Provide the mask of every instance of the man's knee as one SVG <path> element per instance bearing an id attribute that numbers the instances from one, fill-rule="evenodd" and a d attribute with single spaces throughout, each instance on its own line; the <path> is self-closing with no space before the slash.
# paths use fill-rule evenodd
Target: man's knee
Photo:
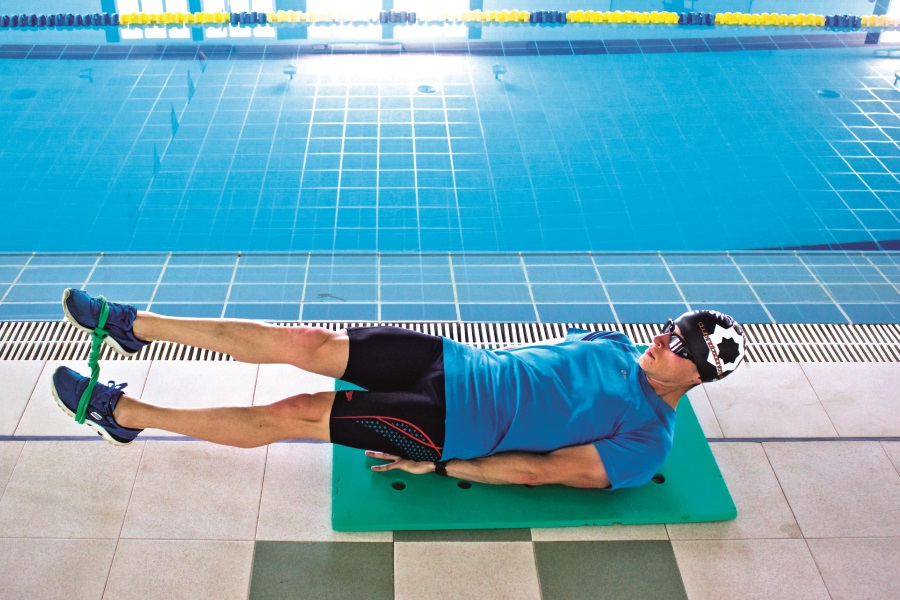
<path id="1" fill-rule="evenodd" d="M 313 424 L 327 422 L 331 412 L 331 407 L 333 403 L 335 392 L 321 392 L 313 394 L 299 394 L 270 405 L 269 408 L 276 419 L 283 422 L 292 422 L 308 424 Z"/>
<path id="2" fill-rule="evenodd" d="M 295 366 L 315 372 L 335 377 L 342 375 L 346 365 L 349 341 L 345 330 L 335 331 L 317 327 L 300 327 L 287 327 L 288 341 L 292 349 L 292 355 L 296 358 L 292 362 Z"/>

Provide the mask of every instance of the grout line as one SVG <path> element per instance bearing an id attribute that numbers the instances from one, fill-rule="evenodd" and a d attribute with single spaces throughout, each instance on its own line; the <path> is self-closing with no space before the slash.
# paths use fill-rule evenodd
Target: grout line
<path id="1" fill-rule="evenodd" d="M 122 537 L 125 523 L 127 519 L 130 506 L 133 499 L 137 480 L 143 463 L 147 445 L 146 440 L 142 444 L 140 457 L 137 466 L 129 495 L 122 518 L 122 522 L 120 526 L 119 533 L 116 539 L 116 545 L 104 585 L 102 597 L 105 593 L 109 583 L 109 580 Z"/>
<path id="2" fill-rule="evenodd" d="M 303 188 L 307 166 L 307 159 L 309 155 L 310 140 L 312 139 L 312 130 L 316 109 L 316 101 L 318 97 L 318 75 L 316 75 L 315 90 L 313 97 L 312 106 L 310 109 L 309 121 L 305 138 L 305 146 L 302 163 L 294 216 L 293 226 L 291 230 L 290 244 L 289 248 L 294 249 L 295 232 L 297 231 L 297 222 L 303 194 Z"/>
<path id="3" fill-rule="evenodd" d="M 80 288 L 83 292 L 85 289 L 87 284 L 90 280 L 98 265 L 103 256 L 103 252 L 100 252 L 97 257 L 81 287 Z"/>
<path id="4" fill-rule="evenodd" d="M 501 219 L 496 193 L 495 180 L 486 141 L 482 116 L 482 112 L 479 106 L 478 95 L 475 91 L 475 87 L 472 75 L 472 68 L 467 69 L 468 77 L 467 81 L 474 106 L 474 112 L 481 135 L 480 140 L 486 166 L 486 171 L 490 185 L 490 206 L 492 214 L 492 230 L 495 237 L 498 237 L 498 225 Z"/>
<path id="5" fill-rule="evenodd" d="M 420 253 L 422 249 L 421 208 L 419 193 L 420 189 L 419 182 L 419 173 L 416 142 L 416 126 L 414 100 L 411 79 L 406 80 L 409 103 L 409 114 L 411 133 L 411 140 L 412 148 L 411 152 L 413 163 L 412 167 L 414 180 L 413 185 L 415 200 L 417 241 L 417 249 Z"/>
<path id="6" fill-rule="evenodd" d="M 820 577 L 820 580 L 822 584 L 830 598 L 834 598 L 831 592 L 828 588 L 828 584 L 817 561 L 815 556 L 811 550 L 808 543 L 808 539 L 804 535 L 803 541 L 808 553 L 814 564 Z"/>
<path id="7" fill-rule="evenodd" d="M 459 193 L 456 169 L 453 157 L 452 138 L 449 127 L 450 123 L 446 99 L 445 86 L 445 82 L 442 80 L 440 88 L 441 100 L 444 117 L 444 122 L 447 139 L 447 147 L 450 164 L 450 171 L 453 184 L 453 194 L 457 221 L 455 230 L 459 232 L 460 238 L 460 251 L 465 252 L 465 239 L 462 228 L 462 219 L 459 201 Z"/>
<path id="8" fill-rule="evenodd" d="M 717 414 L 707 391 L 701 382 L 700 387 L 702 391 L 713 414 L 717 426 L 723 437 L 718 439 L 724 439 L 724 430 L 718 414 Z"/>
<path id="9" fill-rule="evenodd" d="M 224 301 L 222 310 L 219 318 L 225 318 L 225 315 L 231 293 L 239 266 L 240 265 L 241 253 L 242 252 L 238 251 L 233 268 L 231 277 Z"/>
<path id="10" fill-rule="evenodd" d="M 895 464 L 888 453 L 885 445 L 886 441 L 882 440 L 881 439 L 880 444 L 890 464 L 894 467 L 895 471 L 900 475 L 900 464 Z"/>
<path id="11" fill-rule="evenodd" d="M 335 213 L 333 234 L 332 249 L 337 250 L 338 244 L 337 240 L 340 220 L 340 207 L 341 194 L 343 190 L 344 158 L 346 154 L 347 126 L 348 122 L 349 110 L 350 90 L 351 84 L 349 78 L 343 85 L 345 86 L 341 143 L 341 147 L 339 156 L 338 175 L 334 213 Z M 317 84 L 316 93 L 317 102 L 319 98 L 319 89 Z M 332 259 L 332 270 L 334 267 L 334 262 Z M 334 283 L 333 277 L 330 283 Z M 327 96 L 330 98 L 334 96 Z"/>
<path id="12" fill-rule="evenodd" d="M 537 587 L 539 598 L 539 600 L 544 600 L 544 589 L 541 583 L 541 571 L 539 567 L 537 556 L 537 549 L 532 533 L 532 528 L 526 528 L 529 536 L 529 545 L 532 555 L 532 559 L 534 566 L 537 583 Z"/>
<path id="13" fill-rule="evenodd" d="M 603 279 L 595 259 L 593 251 L 588 253 L 594 270 L 603 290 L 607 303 L 611 310 L 616 325 L 622 325 L 613 302 L 608 292 L 607 286 Z"/>
<path id="14" fill-rule="evenodd" d="M 659 258 L 666 270 L 669 275 L 672 282 L 675 286 L 682 300 L 686 304 L 688 312 L 693 310 L 691 304 L 687 300 L 682 290 L 664 257 L 662 252 L 658 253 Z"/>
<path id="15" fill-rule="evenodd" d="M 28 406 L 31 402 L 38 388 L 38 384 L 40 383 L 40 377 L 47 365 L 47 360 L 43 358 L 41 368 L 38 373 L 38 377 L 28 393 L 28 400 L 23 408 L 22 412 L 16 422 L 12 435 L 15 435 L 15 432 L 21 424 Z M 2 497 L 2 492 L 0 492 L 0 497 Z"/>
<path id="16" fill-rule="evenodd" d="M 452 253 L 448 251 L 447 255 L 453 295 L 453 299 L 456 312 L 456 316 L 457 322 L 462 322 L 458 292 L 454 269 Z"/>
<path id="17" fill-rule="evenodd" d="M 375 131 L 376 135 L 375 142 L 375 221 L 375 239 L 374 248 L 379 250 L 381 238 L 380 217 L 381 206 L 380 204 L 381 196 L 381 163 L 382 103 L 383 92 L 382 83 L 382 77 L 379 76 L 376 84 L 377 104 L 375 111 L 376 115 Z M 378 307 L 378 321 L 381 322 L 381 304 L 379 300 Z M 380 282 L 379 284 L 379 299 L 380 297 Z"/>
<path id="18" fill-rule="evenodd" d="M 176 210 L 180 211 L 182 206 L 184 205 L 185 199 L 192 184 L 197 170 L 197 166 L 203 153 L 206 144 L 212 127 L 207 127 L 202 139 L 199 142 L 197 148 L 197 155 L 192 163 L 185 185 L 185 189 L 180 198 L 178 206 Z M 210 116 L 210 123 L 214 119 L 219 110 L 221 103 L 227 84 L 223 83 L 221 91 Z M 222 195 L 224 192 L 224 185 L 223 190 L 219 195 L 216 211 L 217 216 L 218 211 L 221 206 Z M 182 120 L 187 111 L 189 102 L 187 101 L 181 116 Z M 204 74 L 201 70 L 201 74 L 198 77 L 198 83 Z M 163 154 L 163 156 L 168 149 L 168 144 Z M 190 67 L 188 67 L 188 73 L 190 73 Z M 151 186 L 148 186 L 148 194 Z M 182 126 L 179 122 L 179 128 Z M 162 161 L 162 155 L 159 160 Z M 141 204 L 143 207 L 143 200 Z"/>
<path id="19" fill-rule="evenodd" d="M 867 255 L 862 255 L 876 271 L 884 280 L 887 284 L 892 286 L 894 290 L 900 294 L 900 285 L 893 283 L 882 271 L 871 259 L 871 257 Z"/>
<path id="20" fill-rule="evenodd" d="M 838 309 L 842 315 L 846 318 L 848 323 L 853 324 L 853 320 L 848 316 L 841 306 L 836 300 L 826 286 L 819 280 L 818 276 L 814 273 L 809 264 L 805 262 L 801 256 L 795 252 L 794 254 L 807 271 L 813 278 L 816 283 L 831 301 Z"/>
<path id="21" fill-rule="evenodd" d="M 820 397 L 807 372 L 803 368 L 803 363 L 797 363 L 811 391 L 812 391 L 824 413 L 828 419 L 836 435 L 840 436 L 836 425 L 827 408 Z"/>
<path id="22" fill-rule="evenodd" d="M 305 304 L 305 300 L 307 287 L 308 276 L 311 259 L 311 253 L 307 253 L 307 259 L 304 272 L 304 276 L 299 309 L 298 316 L 297 318 L 298 322 L 302 320 L 301 318 Z"/>
<path id="23" fill-rule="evenodd" d="M 0 501 L 1 501 L 9 484 L 12 479 L 14 473 L 20 459 L 25 450 L 25 446 L 27 442 L 23 442 L 22 446 L 19 451 L 14 460 L 8 477 L 0 489 Z"/>
<path id="24" fill-rule="evenodd" d="M 156 284 L 149 300 L 147 304 L 147 311 L 150 311 L 151 307 L 161 283 L 162 280 L 169 263 L 172 257 L 172 253 L 170 251 L 166 256 L 166 257 L 161 270 L 157 278 Z"/>
<path id="25" fill-rule="evenodd" d="M 263 496 L 270 449 L 270 445 L 266 444 L 263 466 L 263 471 L 260 488 L 260 493 L 257 508 L 256 526 L 254 536 L 254 544 L 259 535 L 259 526 L 262 501 Z M 257 365 L 256 374 L 254 381 L 254 386 L 251 398 L 251 406 L 255 406 L 255 401 L 260 375 L 261 365 Z M 251 565 L 251 575 L 252 573 L 252 563 Z"/>
<path id="26" fill-rule="evenodd" d="M 266 165 L 264 169 L 253 217 L 253 223 L 252 227 L 255 228 L 258 219 L 266 181 L 270 172 L 270 167 L 276 142 L 278 139 L 278 129 L 281 122 L 281 118 L 284 108 L 285 100 L 288 93 L 286 86 L 285 89 L 281 94 L 280 103 L 275 122 L 266 160 Z M 266 61 L 263 61 L 257 75 L 257 80 L 254 85 L 254 92 L 250 100 L 247 116 L 249 117 L 253 102 L 256 97 L 256 89 L 260 83 Z M 225 310 L 224 305 L 222 315 L 224 318 Z M 274 205 L 269 207 L 274 209 Z M 238 143 L 240 145 L 240 137 Z"/>
<path id="27" fill-rule="evenodd" d="M 775 478 L 782 496 L 792 515 L 795 524 L 805 542 L 805 535 L 798 519 L 797 518 L 794 508 L 791 504 L 784 489 L 780 478 L 777 471 L 772 463 L 767 451 L 764 443 L 759 444 L 767 463 L 771 471 Z"/>
<path id="28" fill-rule="evenodd" d="M 21 268 L 16 276 L 13 281 L 0 299 L 0 303 L 5 302 L 8 295 L 13 288 L 17 283 L 25 271 L 28 267 L 31 261 L 36 255 L 36 253 L 31 253 L 31 254 Z"/>
<path id="29" fill-rule="evenodd" d="M 762 300 L 753 286 L 749 281 L 741 268 L 734 259 L 734 257 L 731 252 L 724 253 L 728 256 L 732 264 L 737 270 L 745 283 L 750 289 L 759 304 L 773 324 L 778 323 L 772 315 L 766 305 Z"/>
<path id="30" fill-rule="evenodd" d="M 526 265 L 521 251 L 519 254 L 520 265 L 522 269 L 525 280 L 525 283 L 528 290 L 536 321 L 540 323 L 541 321 L 534 297 L 531 283 L 528 274 Z"/>

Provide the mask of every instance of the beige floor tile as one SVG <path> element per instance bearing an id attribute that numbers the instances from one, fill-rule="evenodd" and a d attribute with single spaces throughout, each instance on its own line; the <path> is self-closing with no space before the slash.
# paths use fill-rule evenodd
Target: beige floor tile
<path id="1" fill-rule="evenodd" d="M 116 547 L 116 539 L 3 539 L 0 543 L 0 597 L 7 599 L 74 600 L 98 600 L 102 595 Z"/>
<path id="2" fill-rule="evenodd" d="M 896 469 L 900 472 L 900 442 L 881 442 L 881 444 Z"/>
<path id="3" fill-rule="evenodd" d="M 691 600 L 731 600 L 737 598 L 744 600 L 790 599 L 795 600 L 829 600 L 829 595 L 804 540 L 717 540 L 713 541 L 673 541 L 672 545 L 687 594 Z"/>
<path id="4" fill-rule="evenodd" d="M 115 538 L 119 535 L 143 449 L 143 442 L 135 442 L 125 447 L 116 447 L 101 440 L 93 441 L 26 442 L 0 503 L 0 537 Z"/>
<path id="5" fill-rule="evenodd" d="M 331 527 L 332 446 L 328 444 L 294 443 L 280 443 L 269 446 L 257 533 L 257 540 L 288 541 L 336 541 L 391 542 L 393 532 L 361 532 L 357 533 L 335 532 Z"/>
<path id="6" fill-rule="evenodd" d="M 52 375 L 59 366 L 67 366 L 86 376 L 90 375 L 90 370 L 84 361 L 47 361 L 15 432 L 16 435 L 38 435 L 97 436 L 93 429 L 87 426 L 78 424 L 61 410 L 53 397 L 51 389 Z M 100 382 L 105 383 L 112 380 L 118 383 L 127 382 L 126 394 L 139 396 L 144 386 L 151 361 L 100 361 Z"/>
<path id="7" fill-rule="evenodd" d="M 834 437 L 837 433 L 802 370 L 798 364 L 755 364 L 750 368 L 739 369 L 722 381 L 703 385 L 725 437 Z"/>
<path id="8" fill-rule="evenodd" d="M 724 436 L 710 403 L 704 385 L 699 385 L 688 392 L 688 397 L 704 433 L 707 438 L 720 438 Z"/>
<path id="9" fill-rule="evenodd" d="M 12 435 L 18 425 L 27 404 L 35 389 L 45 361 L 1 361 L 0 366 L 0 377 L 4 383 L 0 391 L 0 435 Z"/>
<path id="10" fill-rule="evenodd" d="M 0 442 L 0 498 L 1 498 L 18 459 L 24 446 L 25 442 L 11 441 Z"/>
<path id="11" fill-rule="evenodd" d="M 232 448 L 200 442 L 157 441 L 147 442 L 122 531 L 122 538 L 249 540 L 254 540 L 265 463 L 266 447 L 247 449 Z"/>
<path id="12" fill-rule="evenodd" d="M 806 540 L 833 600 L 851 600 L 861 598 L 883 599 L 900 598 L 900 579 L 897 574 L 900 569 L 900 538 L 836 538 L 832 539 L 812 539 Z"/>
<path id="13" fill-rule="evenodd" d="M 900 535 L 900 477 L 878 442 L 839 442 L 773 443 L 762 444 L 800 527 L 805 537 L 895 537 Z"/>
<path id="14" fill-rule="evenodd" d="M 233 362 L 171 361 L 153 361 L 141 399 L 150 403 L 170 407 L 250 406 L 252 403 L 258 369 L 258 365 Z M 162 436 L 172 436 L 177 435 L 153 428 L 146 430 L 145 435 Z"/>
<path id="15" fill-rule="evenodd" d="M 113 600 L 126 600 L 131 598 L 143 600 L 182 598 L 213 598 L 217 600 L 246 600 L 248 593 L 250 580 L 254 546 L 253 542 L 216 541 L 146 540 L 122 539 L 116 551 L 104 597 Z"/>
<path id="16" fill-rule="evenodd" d="M 289 365 L 260 365 L 253 402 L 256 405 L 266 405 L 302 393 L 313 393 L 323 391 L 333 391 L 335 386 L 335 380 L 331 378 L 304 371 Z"/>
<path id="17" fill-rule="evenodd" d="M 539 542 L 568 541 L 611 541 L 634 540 L 668 540 L 665 524 L 649 524 L 647 525 L 619 525 L 552 528 L 536 528 L 531 530 L 532 541 Z"/>
<path id="18" fill-rule="evenodd" d="M 532 544 L 527 542 L 481 542 L 475 543 L 453 542 L 412 542 L 394 544 L 395 596 L 397 600 L 429 600 L 433 599 L 464 600 L 468 599 L 515 600 L 540 599 L 540 591 Z M 423 573 L 440 573 L 441 577 L 423 577 Z"/>
<path id="19" fill-rule="evenodd" d="M 731 521 L 708 523 L 670 524 L 667 528 L 671 539 L 741 539 L 764 538 L 800 538 L 802 535 L 761 445 L 753 443 L 730 443 L 723 442 L 710 444 L 738 510 L 738 518 Z"/>
<path id="20" fill-rule="evenodd" d="M 898 407 L 898 389 L 900 385 L 900 363 L 871 363 L 851 364 L 803 363 L 802 367 L 840 436 L 900 436 L 900 411 Z"/>

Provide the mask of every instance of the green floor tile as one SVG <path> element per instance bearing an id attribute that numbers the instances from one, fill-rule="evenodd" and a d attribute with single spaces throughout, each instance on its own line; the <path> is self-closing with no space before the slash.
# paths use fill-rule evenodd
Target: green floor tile
<path id="1" fill-rule="evenodd" d="M 686 594 L 670 541 L 617 541 L 613 542 L 535 542 L 535 554 L 543 600 L 601 600 L 605 599 L 626 600 L 650 599 L 655 600 L 686 600 Z"/>
<path id="2" fill-rule="evenodd" d="M 319 542 L 256 542 L 249 600 L 305 599 L 356 600 L 363 598 L 370 600 L 393 599 L 393 543 Z"/>
<path id="3" fill-rule="evenodd" d="M 433 530 L 411 531 L 394 531 L 394 542 L 510 542 L 531 541 L 531 529 L 486 529 L 484 530 Z"/>

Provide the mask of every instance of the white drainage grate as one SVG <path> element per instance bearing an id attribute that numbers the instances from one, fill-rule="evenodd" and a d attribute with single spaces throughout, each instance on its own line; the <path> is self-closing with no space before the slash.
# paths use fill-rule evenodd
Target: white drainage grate
<path id="1" fill-rule="evenodd" d="M 749 341 L 747 362 L 900 362 L 900 324 L 773 324 L 759 325 L 749 324 L 744 326 Z M 356 326 L 393 325 L 435 335 L 440 335 L 479 347 L 490 348 L 531 343 L 563 337 L 568 327 L 575 327 L 592 331 L 609 330 L 624 332 L 638 344 L 648 344 L 661 327 L 657 324 L 546 323 L 405 322 L 311 322 L 302 324 L 338 329 Z M 87 360 L 90 349 L 90 337 L 65 321 L 43 322 L 7 322 L 0 322 L 0 360 Z M 229 355 L 169 342 L 155 342 L 131 358 L 124 357 L 103 346 L 101 360 L 184 360 L 213 361 L 232 360 Z M 279 322 L 279 326 L 296 326 L 297 322 Z"/>

